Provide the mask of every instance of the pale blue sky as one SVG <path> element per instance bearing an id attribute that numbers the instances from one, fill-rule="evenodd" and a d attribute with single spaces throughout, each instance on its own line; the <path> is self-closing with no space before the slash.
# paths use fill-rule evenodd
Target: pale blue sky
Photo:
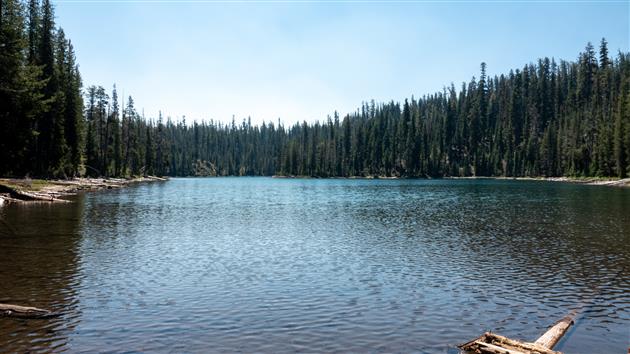
<path id="1" fill-rule="evenodd" d="M 365 100 L 400 101 L 407 97 L 433 93 L 454 82 L 457 86 L 478 74 L 480 62 L 486 61 L 490 75 L 504 73 L 544 56 L 573 60 L 589 40 L 599 47 L 600 38 L 607 37 L 611 53 L 629 50 L 629 2 L 569 2 L 512 1 L 490 2 L 435 1 L 370 2 L 352 1 L 328 3 L 276 1 L 249 2 L 167 1 L 84 1 L 56 0 L 56 18 L 74 44 L 85 85 L 100 84 L 110 90 L 114 82 L 126 96 L 132 94 L 139 109 L 144 109 L 147 116 L 157 116 L 158 109 L 175 119 L 184 115 L 190 120 L 211 119 L 229 121 L 234 114 L 238 121 L 250 115 L 255 123 L 281 118 L 285 122 L 322 120 L 336 109 L 342 114 L 353 111 Z"/>

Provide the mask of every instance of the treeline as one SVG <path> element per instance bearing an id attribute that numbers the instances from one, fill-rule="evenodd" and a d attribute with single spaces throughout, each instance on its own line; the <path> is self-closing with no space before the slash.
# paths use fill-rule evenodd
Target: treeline
<path id="1" fill-rule="evenodd" d="M 602 39 L 598 54 L 590 43 L 575 63 L 545 58 L 504 75 L 487 77 L 485 64 L 481 64 L 481 74 L 457 90 L 453 85 L 436 94 L 406 100 L 402 103 L 363 104 L 358 111 L 341 118 L 336 113 L 323 122 L 301 123 L 286 128 L 279 122 L 254 126 L 247 120 L 226 124 L 210 122 L 194 123 L 164 121 L 160 115 L 158 122 L 141 118 L 135 110 L 131 97 L 119 120 L 118 99 L 114 90 L 111 101 L 102 87 L 89 87 L 87 99 L 87 165 L 92 166 L 88 173 L 112 175 L 152 174 L 178 176 L 205 175 L 288 175 L 325 177 L 342 176 L 387 176 L 410 177 L 473 176 L 627 176 L 630 163 L 630 55 L 620 52 L 613 61 L 609 54 L 606 41 Z"/>
<path id="2" fill-rule="evenodd" d="M 138 113 L 131 97 L 120 103 L 115 86 L 110 95 L 103 87 L 90 86 L 81 94 L 81 80 L 71 44 L 61 29 L 55 27 L 53 11 L 49 0 L 31 0 L 26 4 L 13 0 L 0 0 L 0 100 L 0 175 L 49 177 L 167 175 L 171 176 L 224 175 L 366 176 L 429 177 L 454 176 L 608 176 L 625 177 L 630 171 L 630 54 L 621 52 L 612 58 L 603 38 L 597 50 L 589 43 L 576 61 L 561 61 L 545 58 L 503 75 L 489 77 L 482 62 L 480 75 L 458 89 L 453 85 L 431 95 L 407 99 L 402 103 L 365 103 L 357 111 L 342 118 L 337 113 L 323 121 L 285 126 L 280 122 L 254 126 L 247 120 L 225 124 L 213 121 L 187 124 L 184 118 L 176 123 L 167 118 L 147 119 Z"/>
<path id="3" fill-rule="evenodd" d="M 81 80 L 71 42 L 66 38 L 62 29 L 55 26 L 53 9 L 50 0 L 30 0 L 27 4 L 16 0 L 0 0 L 0 175 L 74 176 L 78 174 L 82 163 L 83 105 L 81 91 Z"/>

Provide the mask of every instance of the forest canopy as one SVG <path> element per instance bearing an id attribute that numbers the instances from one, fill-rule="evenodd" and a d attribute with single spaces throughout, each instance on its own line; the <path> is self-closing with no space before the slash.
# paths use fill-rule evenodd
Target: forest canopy
<path id="1" fill-rule="evenodd" d="M 38 1 L 0 0 L 0 175 L 22 177 L 27 175 L 44 177 L 109 176 L 125 177 L 143 175 L 176 176 L 267 176 L 271 175 L 335 177 L 556 176 L 591 176 L 624 177 L 630 173 L 630 57 L 628 53 L 610 54 L 606 40 L 602 39 L 597 49 L 589 42 L 574 62 L 544 58 L 497 76 L 487 76 L 486 63 L 481 63 L 479 75 L 458 87 L 452 84 L 439 92 L 406 99 L 402 102 L 364 103 L 354 112 L 341 117 L 336 113 L 321 121 L 284 126 L 280 121 L 252 125 L 249 119 L 227 123 L 206 121 L 187 123 L 185 119 L 175 122 L 169 118 L 148 119 L 138 113 L 133 98 L 128 96 L 121 105 L 115 84 L 110 94 L 100 85 L 83 89 L 72 43 L 54 23 L 54 13 L 50 0 Z"/>

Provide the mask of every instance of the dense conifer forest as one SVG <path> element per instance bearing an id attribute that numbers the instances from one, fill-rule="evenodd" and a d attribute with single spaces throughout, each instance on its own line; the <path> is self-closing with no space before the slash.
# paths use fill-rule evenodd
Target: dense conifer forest
<path id="1" fill-rule="evenodd" d="M 227 124 L 211 121 L 187 123 L 184 118 L 175 122 L 169 118 L 148 119 L 139 114 L 130 96 L 121 104 L 115 85 L 110 93 L 100 86 L 83 88 L 72 44 L 60 27 L 55 26 L 51 0 L 21 2 L 17 0 L 0 0 L 0 175 L 21 177 L 128 176 L 149 175 L 172 176 L 282 175 L 326 177 L 371 176 L 406 177 L 479 176 L 602 176 L 625 177 L 630 171 L 630 54 L 621 52 L 611 55 L 603 38 L 596 49 L 590 42 L 574 62 L 544 58 L 499 76 L 488 76 L 483 62 L 478 76 L 458 87 L 452 84 L 439 92 L 398 102 L 365 103 L 354 113 L 341 117 L 336 113 L 322 121 L 285 126 L 279 121 L 253 126 L 248 119 Z"/>

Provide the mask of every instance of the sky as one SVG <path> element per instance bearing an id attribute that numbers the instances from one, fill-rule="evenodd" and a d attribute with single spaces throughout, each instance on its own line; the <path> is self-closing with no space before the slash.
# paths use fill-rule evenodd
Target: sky
<path id="1" fill-rule="evenodd" d="M 489 75 L 506 73 L 545 56 L 574 61 L 589 40 L 598 48 L 602 36 L 608 40 L 610 53 L 628 52 L 630 44 L 630 1 L 366 1 L 205 1 L 53 0 L 57 22 L 73 42 L 85 87 L 99 84 L 110 90 L 115 83 L 120 94 L 133 96 L 137 109 L 149 117 L 157 117 L 159 111 L 172 119 L 230 121 L 234 115 L 238 122 L 249 116 L 254 123 L 282 120 L 286 124 L 324 119 L 336 110 L 343 116 L 371 99 L 382 102 L 434 93 L 453 83 L 457 86 L 479 74 L 480 62 L 487 62 Z"/>

